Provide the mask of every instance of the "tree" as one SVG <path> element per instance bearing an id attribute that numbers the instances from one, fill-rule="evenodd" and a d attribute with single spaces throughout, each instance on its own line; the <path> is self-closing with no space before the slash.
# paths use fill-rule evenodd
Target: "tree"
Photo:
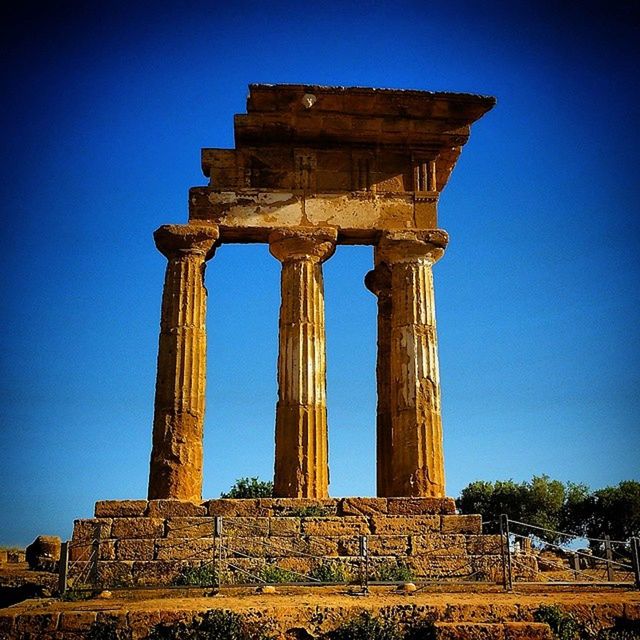
<path id="1" fill-rule="evenodd" d="M 523 522 L 538 528 L 534 530 L 524 528 L 519 525 L 512 527 L 514 532 L 527 535 L 534 533 L 538 537 L 548 542 L 557 542 L 561 537 L 554 532 L 558 530 L 562 522 L 563 509 L 567 493 L 567 487 L 561 482 L 544 475 L 533 477 L 530 482 L 516 483 L 512 480 L 491 482 L 481 481 L 473 482 L 463 490 L 457 504 L 462 513 L 480 513 L 486 524 L 484 533 L 499 532 L 499 519 L 501 514 L 505 514 L 512 520 Z"/>
<path id="2" fill-rule="evenodd" d="M 640 537 L 640 482 L 630 480 L 621 482 L 617 486 L 600 489 L 593 492 L 584 484 L 563 483 L 544 475 L 533 477 L 531 481 L 518 484 L 512 480 L 491 482 L 475 481 L 463 489 L 456 504 L 462 513 L 480 513 L 487 524 L 485 533 L 499 531 L 498 520 L 501 514 L 507 514 L 510 519 L 533 525 L 536 529 L 513 525 L 512 530 L 516 533 L 536 536 L 550 543 L 582 536 L 601 540 L 607 535 L 616 540 L 625 541 L 634 536 Z M 589 543 L 595 552 L 602 553 L 602 544 L 595 540 Z M 571 535 L 565 537 L 554 532 L 565 532 Z"/>
<path id="3" fill-rule="evenodd" d="M 588 515 L 585 528 L 588 537 L 602 539 L 606 533 L 613 539 L 625 541 L 632 537 L 640 537 L 640 482 L 628 480 L 620 482 L 616 487 L 608 487 L 595 491 L 588 499 L 586 508 Z"/>
<path id="4" fill-rule="evenodd" d="M 273 483 L 270 481 L 263 481 L 256 477 L 243 477 L 236 480 L 234 484 L 227 493 L 221 492 L 221 498 L 232 498 L 236 499 L 249 498 L 264 498 L 273 497 Z"/>

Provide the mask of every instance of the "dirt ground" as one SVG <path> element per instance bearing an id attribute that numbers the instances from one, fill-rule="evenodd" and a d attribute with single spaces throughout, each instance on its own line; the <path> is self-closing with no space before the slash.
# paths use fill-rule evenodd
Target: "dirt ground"
<path id="1" fill-rule="evenodd" d="M 482 608 L 491 607 L 538 606 L 542 604 L 574 605 L 579 606 L 628 605 L 640 613 L 640 591 L 635 589 L 617 588 L 521 586 L 509 593 L 497 586 L 451 586 L 428 587 L 411 594 L 403 593 L 394 587 L 372 586 L 368 595 L 362 595 L 358 587 L 278 587 L 273 594 L 258 593 L 254 588 L 229 588 L 214 595 L 198 589 L 133 590 L 113 592 L 110 599 L 99 598 L 68 602 L 52 599 L 38 599 L 24 601 L 0 612 L 13 615 L 71 611 L 189 611 L 225 608 L 239 611 L 253 609 L 332 608 L 347 609 L 351 608 L 372 609 L 402 605 L 445 607 L 457 606 Z"/>

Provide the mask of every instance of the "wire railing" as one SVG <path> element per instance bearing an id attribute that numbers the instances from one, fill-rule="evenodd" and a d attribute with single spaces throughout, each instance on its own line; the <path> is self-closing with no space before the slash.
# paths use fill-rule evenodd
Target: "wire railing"
<path id="1" fill-rule="evenodd" d="M 273 531 L 270 519 L 216 517 L 200 522 L 168 527 L 165 538 L 154 543 L 154 562 L 166 561 L 172 568 L 159 584 L 153 576 L 140 575 L 119 581 L 109 571 L 110 561 L 115 560 L 114 542 L 103 538 L 99 522 L 92 537 L 64 543 L 60 563 L 60 590 L 96 590 L 104 588 L 204 587 L 216 590 L 233 586 L 352 584 L 358 586 L 361 593 L 367 593 L 370 583 L 395 585 L 409 581 L 417 583 L 419 591 L 435 583 L 501 583 L 507 591 L 517 584 L 619 584 L 640 586 L 640 540 L 633 538 L 628 541 L 584 537 L 511 519 L 503 514 L 499 519 L 483 522 L 483 530 L 500 532 L 475 535 L 446 536 L 428 530 L 407 536 L 410 548 L 403 551 L 380 543 L 381 536 L 355 533 L 336 537 L 306 534 L 303 530 Z M 573 548 L 579 539 L 591 548 Z M 377 546 L 372 554 L 370 545 L 375 542 Z M 140 560 L 133 555 L 129 560 Z M 592 550 L 598 547 L 600 555 Z"/>

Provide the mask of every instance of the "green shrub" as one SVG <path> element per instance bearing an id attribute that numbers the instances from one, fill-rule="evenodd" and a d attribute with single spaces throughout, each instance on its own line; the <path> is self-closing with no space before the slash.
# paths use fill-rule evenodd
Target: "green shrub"
<path id="1" fill-rule="evenodd" d="M 330 582 L 338 583 L 349 582 L 351 578 L 349 571 L 343 566 L 345 565 L 336 562 L 322 561 L 321 563 L 313 567 L 310 573 L 311 577 L 322 582 L 332 583 Z"/>
<path id="2" fill-rule="evenodd" d="M 600 640 L 640 640 L 640 621 L 634 620 L 621 619 L 617 621 L 615 626 L 611 628 L 601 630 L 597 637 Z"/>
<path id="3" fill-rule="evenodd" d="M 93 595 L 93 590 L 83 589 L 68 588 L 61 596 L 61 600 L 71 602 L 86 600 L 91 599 Z"/>
<path id="4" fill-rule="evenodd" d="M 273 497 L 273 483 L 270 481 L 262 481 L 257 477 L 243 477 L 236 480 L 234 484 L 227 493 L 221 492 L 221 498 L 245 499 L 248 498 L 268 498 Z"/>
<path id="5" fill-rule="evenodd" d="M 402 636 L 397 626 L 390 621 L 375 617 L 370 612 L 364 612 L 357 617 L 344 623 L 334 630 L 330 632 L 327 637 L 331 640 L 401 640 Z"/>
<path id="6" fill-rule="evenodd" d="M 564 611 L 556 605 L 541 605 L 534 613 L 534 620 L 540 622 L 548 624 L 555 636 L 560 640 L 580 640 L 581 631 L 581 627 L 577 620 L 570 614 Z"/>
<path id="7" fill-rule="evenodd" d="M 203 640 L 207 639 L 216 640 L 274 640 L 275 636 L 270 634 L 265 628 L 264 623 L 249 622 L 244 615 L 226 610 L 210 610 L 188 622 L 178 622 L 171 624 L 162 624 L 156 625 L 148 636 L 148 640 Z"/>
<path id="8" fill-rule="evenodd" d="M 262 580 L 267 583 L 281 583 L 298 582 L 302 581 L 302 576 L 299 575 L 289 570 L 282 568 L 277 565 L 272 565 L 266 564 L 261 570 L 259 575 Z"/>
<path id="9" fill-rule="evenodd" d="M 421 619 L 411 623 L 409 627 L 406 631 L 403 640 L 436 640 L 436 628 L 434 624 L 434 620 L 428 619 Z"/>
<path id="10" fill-rule="evenodd" d="M 383 563 L 376 568 L 374 572 L 374 578 L 376 581 L 389 582 L 408 582 L 414 579 L 412 571 L 405 562 L 401 560 L 389 561 Z"/>
<path id="11" fill-rule="evenodd" d="M 174 582 L 177 585 L 206 587 L 216 585 L 218 585 L 217 574 L 212 565 L 203 565 L 201 566 L 193 567 L 189 566 L 183 567 Z"/>

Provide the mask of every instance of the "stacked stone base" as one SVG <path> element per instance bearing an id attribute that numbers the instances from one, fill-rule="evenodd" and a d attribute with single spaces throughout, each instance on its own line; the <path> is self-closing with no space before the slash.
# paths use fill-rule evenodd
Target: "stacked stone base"
<path id="1" fill-rule="evenodd" d="M 334 577 L 357 581 L 365 570 L 370 581 L 398 580 L 407 575 L 418 581 L 455 579 L 499 582 L 503 578 L 500 536 L 483 534 L 480 515 L 456 515 L 453 499 L 411 498 L 344 498 L 323 500 L 285 499 L 212 500 L 198 504 L 173 500 L 102 501 L 96 504 L 94 519 L 76 520 L 70 548 L 70 582 L 79 581 L 101 588 L 140 586 L 163 586 L 221 580 L 225 584 L 254 583 L 264 581 L 307 582 Z M 362 553 L 362 536 L 366 536 L 368 559 L 365 566 Z M 221 531 L 216 532 L 216 516 L 221 516 Z"/>

